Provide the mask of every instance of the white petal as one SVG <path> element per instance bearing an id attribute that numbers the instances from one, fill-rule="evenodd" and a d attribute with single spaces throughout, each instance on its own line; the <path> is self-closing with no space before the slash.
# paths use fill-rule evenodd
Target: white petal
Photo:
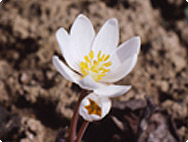
<path id="1" fill-rule="evenodd" d="M 71 49 L 72 57 L 74 57 L 77 64 L 80 64 L 81 60 L 85 59 L 84 58 L 84 56 L 88 55 L 91 49 L 91 46 L 95 36 L 95 32 L 92 24 L 89 19 L 85 16 L 81 14 L 76 18 L 76 19 L 73 24 L 71 28 L 70 34 L 71 42 Z"/>
<path id="2" fill-rule="evenodd" d="M 118 81 L 123 78 L 132 71 L 132 70 L 136 64 L 137 60 L 137 55 L 133 55 L 135 56 L 131 57 L 125 61 L 123 61 L 125 62 L 115 68 L 114 67 L 112 71 L 111 69 L 111 73 L 110 71 L 109 74 L 107 74 L 103 79 L 102 77 L 101 82 L 108 82 L 112 83 Z"/>
<path id="3" fill-rule="evenodd" d="M 61 74 L 63 77 L 64 77 L 68 80 L 72 82 L 77 83 L 80 77 L 79 76 L 79 75 L 74 72 L 63 63 L 57 56 L 53 56 L 52 59 L 53 64 L 56 68 Z"/>
<path id="4" fill-rule="evenodd" d="M 137 61 L 137 57 L 140 49 L 140 38 L 138 37 L 134 37 L 120 45 L 117 50 L 112 56 L 111 60 L 112 64 L 110 71 L 105 77 L 103 77 L 101 81 L 104 82 L 115 82 L 121 79 L 127 75 L 127 74 L 131 72 L 135 65 Z"/>
<path id="5" fill-rule="evenodd" d="M 91 93 L 83 99 L 80 105 L 79 112 L 79 113 L 83 118 L 84 119 L 90 122 L 100 120 L 106 116 L 109 112 L 111 108 L 111 100 L 107 97 L 102 97 L 94 93 Z M 88 110 L 85 107 L 89 105 L 90 105 L 90 103 L 89 99 L 90 99 L 96 103 L 101 109 L 101 116 L 100 116 L 96 114 L 88 114 Z"/>
<path id="6" fill-rule="evenodd" d="M 67 32 L 64 28 L 59 28 L 56 32 L 56 38 L 59 45 L 60 49 L 62 53 L 63 55 L 64 53 L 63 49 L 65 48 L 69 48 L 69 36 Z"/>
<path id="7" fill-rule="evenodd" d="M 64 58 L 69 66 L 73 69 L 78 72 L 80 72 L 76 59 L 77 58 L 73 58 L 74 56 L 72 55 L 72 51 L 70 43 L 71 41 L 70 42 L 70 37 L 67 32 L 64 28 L 61 28 L 57 30 L 56 34 L 56 38 L 58 42 L 59 46 Z"/>
<path id="8" fill-rule="evenodd" d="M 82 79 L 78 81 L 78 85 L 82 88 L 88 90 L 93 90 L 98 88 L 99 86 L 99 85 L 96 81 L 95 82 L 91 76 L 88 75 Z"/>
<path id="9" fill-rule="evenodd" d="M 88 54 L 91 48 L 91 45 L 93 41 L 95 34 L 93 27 L 91 23 L 88 18 L 81 14 L 76 18 L 76 19 L 73 24 L 70 32 L 70 36 L 63 28 L 60 28 L 56 33 L 56 37 L 59 44 L 61 50 L 66 61 L 71 68 L 80 73 L 82 73 L 80 69 L 80 63 L 83 58 L 84 60 L 84 56 Z"/>
<path id="10" fill-rule="evenodd" d="M 120 96 L 124 94 L 131 89 L 131 86 L 119 85 L 105 85 L 101 84 L 99 88 L 93 91 L 97 94 L 100 94 L 100 96 L 113 97 L 115 97 Z"/>
<path id="11" fill-rule="evenodd" d="M 115 50 L 118 44 L 119 40 L 118 21 L 114 18 L 109 19 L 106 23 L 105 21 L 105 23 L 102 28 L 101 28 L 94 41 L 92 47 L 93 52 L 94 50 L 95 56 L 98 54 L 99 50 L 103 51 L 102 52 L 102 54 L 109 54 L 111 55 Z"/>

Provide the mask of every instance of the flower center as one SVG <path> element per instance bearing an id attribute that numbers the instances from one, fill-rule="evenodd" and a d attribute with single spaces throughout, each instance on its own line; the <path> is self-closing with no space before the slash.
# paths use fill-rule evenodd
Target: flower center
<path id="1" fill-rule="evenodd" d="M 111 61 L 107 61 L 110 57 L 110 55 L 104 55 L 106 54 L 101 55 L 101 49 L 99 52 L 97 56 L 97 60 L 94 60 L 94 52 L 91 50 L 89 54 L 89 55 L 84 57 L 85 61 L 84 63 L 83 60 L 80 64 L 81 70 L 84 76 L 82 77 L 88 76 L 86 75 L 90 75 L 95 81 L 101 80 L 99 79 L 103 79 L 101 78 L 107 75 L 105 74 L 110 71 L 109 67 L 112 65 Z"/>
<path id="2" fill-rule="evenodd" d="M 94 114 L 100 116 L 101 116 L 101 108 L 96 102 L 89 98 L 89 100 L 90 104 L 84 107 L 87 109 L 89 115 Z"/>

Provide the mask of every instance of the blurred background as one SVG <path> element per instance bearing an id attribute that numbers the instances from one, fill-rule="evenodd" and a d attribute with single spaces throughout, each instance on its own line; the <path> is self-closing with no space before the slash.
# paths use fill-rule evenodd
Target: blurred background
<path id="1" fill-rule="evenodd" d="M 68 31 L 77 15 L 81 13 L 85 14 L 92 22 L 97 33 L 107 19 L 114 17 L 118 19 L 120 32 L 120 43 L 132 37 L 137 35 L 141 37 L 142 45 L 137 64 L 133 71 L 125 78 L 117 83 L 120 84 L 132 84 L 132 89 L 128 93 L 117 99 L 113 102 L 127 102 L 131 100 L 143 100 L 147 97 L 157 106 L 163 110 L 169 119 L 163 119 L 160 115 L 155 117 L 154 125 L 139 132 L 138 139 L 129 142 L 137 141 L 142 142 L 169 142 L 184 141 L 188 139 L 188 3 L 184 0 L 83 0 L 3 0 L 0 3 L 0 139 L 4 142 L 54 142 L 61 129 L 69 125 L 73 112 L 74 107 L 81 89 L 76 85 L 64 79 L 56 70 L 52 64 L 51 58 L 55 54 L 62 57 L 55 37 L 55 33 L 58 28 L 63 27 Z M 106 139 L 100 141 L 105 142 L 118 141 L 119 132 L 114 130 L 116 133 L 115 137 L 109 130 L 114 126 L 110 126 L 105 128 L 107 134 L 102 136 L 110 139 Z M 94 141 L 99 142 L 100 140 L 94 140 L 89 139 L 89 133 L 92 133 L 91 138 L 99 136 L 92 128 L 96 128 L 94 123 L 86 133 L 85 141 L 90 142 Z M 107 121 L 104 125 L 103 121 L 96 123 L 97 127 L 101 123 L 106 127 Z M 147 138 L 141 139 L 143 135 Z M 124 141 L 121 137 L 119 141 Z"/>

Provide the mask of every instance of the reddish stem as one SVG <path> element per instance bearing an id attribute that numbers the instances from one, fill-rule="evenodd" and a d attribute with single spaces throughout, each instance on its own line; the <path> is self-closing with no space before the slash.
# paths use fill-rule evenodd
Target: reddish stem
<path id="1" fill-rule="evenodd" d="M 80 95 L 74 111 L 73 117 L 71 121 L 70 130 L 69 142 L 74 142 L 76 137 L 76 131 L 78 119 L 79 114 L 78 113 L 79 108 L 81 101 L 86 95 L 86 91 L 84 90 L 83 89 Z"/>
<path id="2" fill-rule="evenodd" d="M 86 129 L 87 129 L 89 122 L 88 121 L 84 121 L 79 131 L 77 138 L 75 142 L 80 142 L 84 134 Z"/>

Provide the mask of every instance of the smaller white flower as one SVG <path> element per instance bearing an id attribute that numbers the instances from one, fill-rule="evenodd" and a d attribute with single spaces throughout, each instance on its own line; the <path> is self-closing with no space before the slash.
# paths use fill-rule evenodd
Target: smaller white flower
<path id="1" fill-rule="evenodd" d="M 100 96 L 94 93 L 90 93 L 89 95 L 84 98 L 81 102 L 79 109 L 79 113 L 83 118 L 84 119 L 90 122 L 100 120 L 106 116 L 109 112 L 111 107 L 111 101 L 109 97 Z"/>

